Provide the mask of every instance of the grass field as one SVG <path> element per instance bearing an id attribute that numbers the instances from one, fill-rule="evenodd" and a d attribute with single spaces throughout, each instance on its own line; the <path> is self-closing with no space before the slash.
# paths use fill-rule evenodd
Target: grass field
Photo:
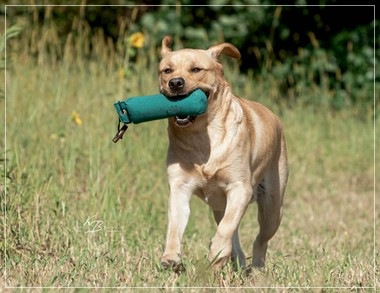
<path id="1" fill-rule="evenodd" d="M 279 115 L 285 126 L 291 172 L 285 197 L 284 216 L 280 229 L 270 243 L 266 268 L 249 273 L 232 271 L 230 265 L 217 273 L 211 272 L 207 261 L 208 245 L 216 229 L 211 211 L 196 198 L 192 199 L 190 220 L 184 236 L 184 262 L 187 270 L 181 274 L 163 270 L 160 265 L 166 233 L 168 189 L 165 166 L 167 142 L 165 120 L 131 125 L 123 140 L 114 145 L 111 140 L 116 130 L 117 118 L 112 105 L 115 101 L 131 96 L 157 93 L 156 68 L 141 57 L 136 62 L 135 73 L 131 75 L 116 63 L 109 63 L 96 59 L 85 61 L 67 56 L 60 62 L 52 62 L 41 54 L 37 60 L 25 52 L 21 38 L 15 51 L 8 54 L 11 63 L 7 72 L 6 98 L 1 101 L 1 115 L 6 115 L 6 128 L 1 128 L 1 137 L 5 138 L 6 176 L 0 184 L 6 223 L 0 244 L 5 286 L 38 287 L 149 287 L 165 288 L 180 287 L 216 288 L 237 287 L 283 288 L 300 287 L 302 291 L 336 292 L 351 288 L 371 292 L 376 284 L 374 264 L 374 218 L 380 219 L 379 209 L 374 207 L 374 180 L 379 182 L 379 174 L 375 179 L 374 148 L 374 124 L 372 114 L 359 118 L 354 107 L 334 113 L 325 107 L 307 106 L 298 103 L 288 106 L 272 102 L 277 90 L 266 82 L 238 75 L 236 66 L 226 66 L 226 76 L 240 96 L 256 100 L 266 105 Z M 252 255 L 251 246 L 258 229 L 256 205 L 251 205 L 240 227 L 240 238 L 247 257 Z M 312 93 L 315 99 L 325 99 L 331 93 L 315 86 Z"/>

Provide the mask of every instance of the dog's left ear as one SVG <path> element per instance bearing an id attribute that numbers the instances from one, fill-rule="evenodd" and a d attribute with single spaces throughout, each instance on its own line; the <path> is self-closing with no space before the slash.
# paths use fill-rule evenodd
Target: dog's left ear
<path id="1" fill-rule="evenodd" d="M 167 35 L 163 38 L 162 43 L 161 52 L 161 57 L 163 57 L 167 54 L 173 50 L 170 47 L 170 46 L 172 42 L 172 37 L 168 35 Z"/>
<path id="2" fill-rule="evenodd" d="M 220 43 L 222 44 L 215 45 L 209 48 L 207 51 L 211 56 L 214 59 L 219 60 L 220 55 L 226 55 L 230 57 L 240 59 L 241 57 L 241 55 L 238 49 L 233 45 L 229 43 Z"/>

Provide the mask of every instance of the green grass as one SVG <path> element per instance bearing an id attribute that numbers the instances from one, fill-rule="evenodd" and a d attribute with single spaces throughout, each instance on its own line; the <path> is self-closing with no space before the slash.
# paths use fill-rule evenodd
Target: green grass
<path id="1" fill-rule="evenodd" d="M 6 110 L 3 106 L 0 114 L 6 114 L 6 142 L 7 176 L 0 186 L 6 209 L 6 230 L 1 242 L 2 259 L 6 248 L 5 275 L 4 286 L 51 287 L 218 287 L 300 287 L 313 291 L 313 287 L 325 287 L 325 292 L 340 291 L 331 287 L 361 288 L 374 286 L 374 214 L 373 191 L 374 178 L 373 143 L 373 120 L 370 116 L 358 119 L 354 108 L 334 113 L 325 108 L 295 104 L 290 107 L 273 103 L 279 92 L 267 83 L 238 75 L 235 66 L 226 66 L 226 75 L 239 95 L 262 102 L 279 114 L 285 126 L 290 166 L 290 176 L 285 198 L 283 222 L 269 246 L 266 268 L 248 273 L 232 271 L 231 265 L 216 273 L 212 272 L 207 263 L 208 246 L 216 228 L 210 210 L 196 198 L 192 199 L 190 220 L 183 241 L 186 272 L 179 274 L 161 269 L 159 260 L 163 251 L 166 231 L 168 190 L 165 167 L 167 142 L 165 120 L 130 126 L 123 140 L 114 145 L 111 140 L 116 130 L 117 118 L 112 103 L 128 96 L 157 93 L 156 66 L 149 66 L 141 56 L 153 53 L 142 52 L 135 64 L 135 74 L 122 77 L 117 61 L 107 65 L 99 60 L 78 62 L 74 60 L 54 63 L 43 61 L 36 64 L 27 52 L 21 52 L 22 45 L 16 45 L 19 54 L 11 52 L 12 66 L 7 73 Z M 252 205 L 247 212 L 240 227 L 240 238 L 247 257 L 251 257 L 252 242 L 258 230 L 256 205 Z M 329 93 L 315 87 L 312 93 L 316 98 L 327 99 Z M 81 127 L 70 119 L 73 111 L 78 112 L 83 122 Z M 375 217 L 380 220 L 380 215 L 377 208 Z"/>

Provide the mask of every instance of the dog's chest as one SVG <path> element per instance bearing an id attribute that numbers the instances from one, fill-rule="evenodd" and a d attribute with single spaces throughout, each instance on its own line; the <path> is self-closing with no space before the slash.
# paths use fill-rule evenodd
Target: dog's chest
<path id="1" fill-rule="evenodd" d="M 199 165 L 195 167 L 198 179 L 197 182 L 197 190 L 196 194 L 213 208 L 218 209 L 221 204 L 223 205 L 223 202 L 225 202 L 226 190 L 228 184 L 226 178 L 223 177 L 224 172 L 220 169 L 212 168 L 208 165 L 199 166 Z"/>
<path id="2" fill-rule="evenodd" d="M 215 210 L 222 210 L 224 207 L 226 199 L 226 190 L 225 192 L 226 185 L 225 183 L 221 181 L 214 178 L 208 180 L 204 180 L 203 182 L 197 191 L 196 194 L 203 200 L 211 207 Z"/>

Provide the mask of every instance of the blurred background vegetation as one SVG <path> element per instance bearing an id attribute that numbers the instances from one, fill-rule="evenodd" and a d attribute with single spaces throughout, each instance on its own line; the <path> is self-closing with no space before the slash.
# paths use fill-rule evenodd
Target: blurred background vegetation
<path id="1" fill-rule="evenodd" d="M 187 47 L 206 48 L 213 44 L 224 41 L 234 43 L 241 52 L 240 72 L 252 79 L 271 82 L 268 87 L 277 87 L 276 95 L 272 97 L 275 101 L 292 105 L 297 99 L 307 104 L 323 105 L 334 111 L 350 106 L 357 107 L 361 116 L 373 111 L 374 91 L 374 84 L 379 82 L 379 72 L 374 70 L 375 61 L 379 61 L 380 54 L 378 50 L 380 41 L 379 33 L 375 35 L 375 29 L 379 32 L 379 21 L 374 19 L 374 6 L 336 6 L 337 0 L 320 0 L 317 6 L 305 6 L 306 1 L 299 0 L 289 1 L 287 6 L 278 6 L 271 0 L 218 1 L 219 6 L 208 6 L 213 1 L 201 1 L 200 6 L 192 6 L 198 3 L 190 0 L 178 1 L 169 0 L 155 1 L 99 0 L 94 7 L 89 1 L 55 1 L 55 5 L 81 4 L 89 6 L 32 6 L 33 5 L 46 5 L 50 2 L 32 0 L 24 2 L 30 6 L 8 6 L 6 11 L 9 34 L 19 33 L 24 42 L 9 42 L 11 52 L 20 53 L 26 50 L 35 57 L 36 62 L 47 62 L 74 61 L 66 58 L 73 58 L 80 62 L 99 59 L 99 43 L 109 49 L 101 51 L 105 59 L 118 59 L 119 63 L 110 66 L 124 67 L 123 74 L 126 78 L 134 72 L 134 62 L 148 50 L 157 49 L 163 36 L 169 34 L 174 36 L 176 48 Z M 141 32 L 144 37 L 144 49 L 131 46 L 129 37 L 136 32 Z M 323 88 L 324 92 L 329 93 L 327 98 L 320 99 L 313 94 L 315 87 Z M 7 0 L 4 4 L 11 5 L 20 4 L 19 1 Z M 1 6 L 1 14 L 5 16 L 5 6 Z M 153 62 L 150 57 L 146 65 Z M 376 97 L 380 93 L 377 86 Z"/>

